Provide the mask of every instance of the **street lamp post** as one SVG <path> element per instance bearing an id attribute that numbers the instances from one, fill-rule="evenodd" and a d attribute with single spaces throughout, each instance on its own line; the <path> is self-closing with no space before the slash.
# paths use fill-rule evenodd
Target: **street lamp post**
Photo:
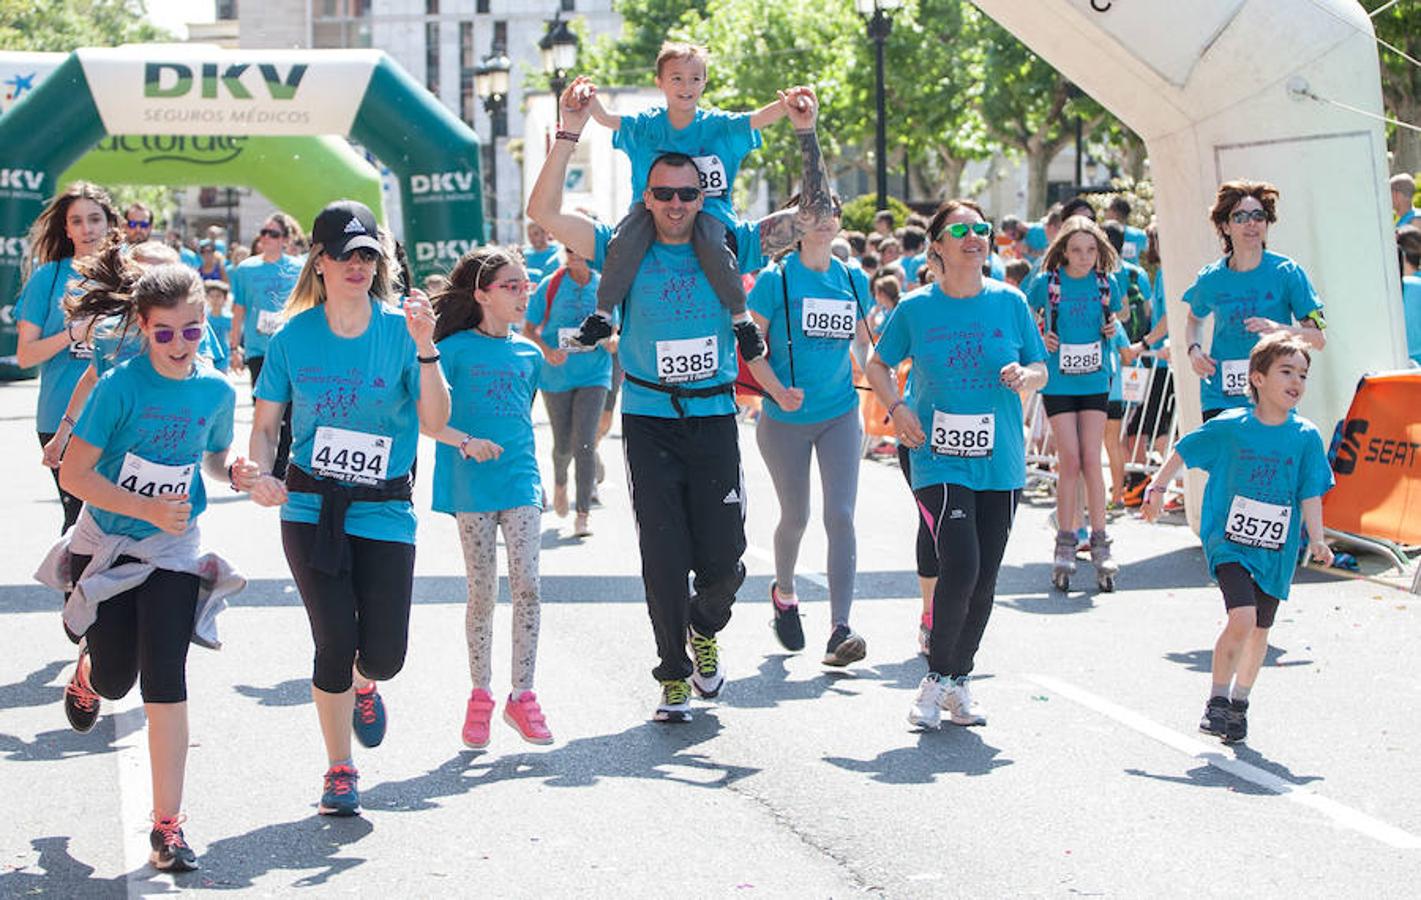
<path id="1" fill-rule="evenodd" d="M 887 192 L 885 62 L 885 43 L 892 29 L 891 13 L 901 7 L 903 0 L 855 0 L 856 10 L 867 19 L 867 32 L 875 47 L 876 93 L 876 171 L 877 209 L 883 210 L 888 208 Z"/>
<path id="2" fill-rule="evenodd" d="M 567 23 L 558 16 L 547 23 L 547 31 L 538 43 L 543 70 L 548 75 L 550 88 L 554 98 L 555 114 L 560 122 L 560 105 L 558 101 L 567 85 L 569 71 L 575 66 L 580 43 L 579 38 L 568 27 Z"/>
<path id="3" fill-rule="evenodd" d="M 474 70 L 475 91 L 481 99 L 490 118 L 490 138 L 484 149 L 487 176 L 488 220 L 491 224 L 491 237 L 496 240 L 498 214 L 496 164 L 496 144 L 498 138 L 507 136 L 506 110 L 511 64 L 506 55 L 495 51 L 486 56 Z"/>

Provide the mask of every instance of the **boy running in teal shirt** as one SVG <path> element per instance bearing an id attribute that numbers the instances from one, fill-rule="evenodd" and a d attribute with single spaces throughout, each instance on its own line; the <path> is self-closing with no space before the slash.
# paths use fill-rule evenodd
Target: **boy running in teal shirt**
<path id="1" fill-rule="evenodd" d="M 1323 539 L 1322 498 L 1334 482 L 1320 433 L 1314 425 L 1294 412 L 1303 395 L 1310 364 L 1309 346 L 1299 337 L 1277 332 L 1260 339 L 1249 355 L 1248 383 L 1253 406 L 1225 411 L 1179 441 L 1148 489 L 1142 513 L 1148 522 L 1157 519 L 1166 489 L 1183 465 L 1208 471 L 1199 531 L 1209 569 L 1223 593 L 1228 618 L 1213 651 L 1211 692 L 1199 729 L 1232 744 L 1246 739 L 1249 696 L 1268 648 L 1268 634 L 1280 602 L 1287 599 L 1301 544 L 1300 517 L 1306 526 L 1311 558 L 1330 565 L 1334 556 Z"/>

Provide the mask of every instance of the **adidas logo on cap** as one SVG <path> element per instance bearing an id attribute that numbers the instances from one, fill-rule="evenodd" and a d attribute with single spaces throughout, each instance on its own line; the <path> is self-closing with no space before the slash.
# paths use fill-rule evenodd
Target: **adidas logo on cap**
<path id="1" fill-rule="evenodd" d="M 344 233 L 349 234 L 354 233 L 365 234 L 365 229 L 357 217 L 353 216 L 344 228 Z"/>

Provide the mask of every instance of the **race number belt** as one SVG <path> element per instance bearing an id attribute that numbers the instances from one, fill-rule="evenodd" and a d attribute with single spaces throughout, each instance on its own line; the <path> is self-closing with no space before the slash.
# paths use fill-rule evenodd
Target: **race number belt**
<path id="1" fill-rule="evenodd" d="M 1102 364 L 1102 346 L 1100 340 L 1091 343 L 1077 344 L 1061 343 L 1059 349 L 1059 367 L 1062 374 L 1071 375 L 1091 374 L 1100 371 Z"/>
<path id="2" fill-rule="evenodd" d="M 1288 536 L 1292 507 L 1258 501 L 1242 496 L 1235 496 L 1231 504 L 1225 529 L 1225 535 L 1228 540 L 1241 545 L 1277 551 L 1282 548 Z"/>
<path id="3" fill-rule="evenodd" d="M 270 336 L 281 328 L 283 314 L 281 310 L 259 310 L 257 324 L 257 330 L 259 334 Z"/>
<path id="4" fill-rule="evenodd" d="M 387 436 L 326 426 L 318 426 L 315 433 L 312 455 L 312 468 L 315 474 L 345 482 L 372 485 L 382 482 L 385 478 L 392 441 Z"/>
<path id="5" fill-rule="evenodd" d="M 995 413 L 975 414 L 953 414 L 934 409 L 932 419 L 930 448 L 934 453 L 945 456 L 969 458 L 981 458 L 990 456 L 994 447 L 995 429 Z"/>
<path id="6" fill-rule="evenodd" d="M 855 322 L 855 306 L 854 301 L 817 298 L 804 298 L 803 303 L 801 328 L 806 336 L 839 339 L 852 339 Z"/>
<path id="7" fill-rule="evenodd" d="M 1221 373 L 1221 385 L 1223 392 L 1226 396 L 1235 397 L 1246 395 L 1248 387 L 1248 359 L 1240 360 L 1224 360 L 1220 361 Z"/>
<path id="8" fill-rule="evenodd" d="M 728 184 L 728 180 L 724 164 L 719 155 L 693 156 L 692 158 L 699 173 L 700 188 L 707 197 L 718 197 L 724 195 Z"/>
<path id="9" fill-rule="evenodd" d="M 167 494 L 182 494 L 188 492 L 194 475 L 195 464 L 179 465 L 165 465 L 152 462 L 132 453 L 125 453 L 117 484 L 120 488 L 145 497 L 151 497 Z"/>
<path id="10" fill-rule="evenodd" d="M 718 370 L 718 338 L 715 334 L 710 336 L 656 342 L 657 375 L 661 382 L 668 384 L 686 383 L 704 380 L 714 377 Z"/>

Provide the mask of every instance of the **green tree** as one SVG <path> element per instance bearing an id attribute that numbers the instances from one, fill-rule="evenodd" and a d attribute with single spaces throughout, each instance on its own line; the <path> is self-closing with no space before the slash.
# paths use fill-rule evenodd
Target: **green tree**
<path id="1" fill-rule="evenodd" d="M 1077 92 L 1066 78 L 1030 51 L 1006 30 L 985 16 L 977 16 L 976 20 L 978 39 L 984 57 L 984 80 L 981 98 L 982 119 L 989 134 L 1024 155 L 1028 172 L 1027 213 L 1035 217 L 1045 211 L 1048 166 L 1059 151 L 1074 138 L 1074 117 L 1080 114 L 1085 120 L 1085 131 L 1090 132 L 1103 120 L 1104 112 L 1092 101 Z"/>
<path id="2" fill-rule="evenodd" d="M 142 0 L 65 0 L 61 2 L 36 2 L 32 0 L 0 0 L 0 50 L 48 51 L 67 52 L 83 46 L 111 46 L 123 43 L 171 40 L 171 35 L 145 20 L 146 8 Z"/>
<path id="3" fill-rule="evenodd" d="M 1421 67 L 1380 45 L 1381 74 L 1384 103 L 1394 118 L 1414 126 L 1421 125 Z M 1421 2 L 1400 2 L 1373 17 L 1377 38 L 1403 51 L 1413 59 L 1421 59 Z M 1397 126 L 1393 132 L 1394 170 L 1414 173 L 1421 170 L 1421 132 Z M 1386 0 L 1364 0 L 1363 6 L 1370 12 L 1383 5 Z"/>

